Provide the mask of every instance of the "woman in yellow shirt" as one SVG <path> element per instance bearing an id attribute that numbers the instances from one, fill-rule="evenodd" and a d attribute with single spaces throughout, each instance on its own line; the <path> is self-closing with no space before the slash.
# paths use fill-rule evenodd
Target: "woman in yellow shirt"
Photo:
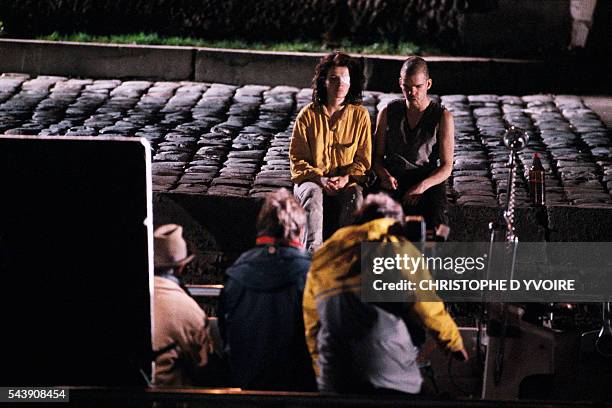
<path id="1" fill-rule="evenodd" d="M 322 58 L 315 71 L 312 102 L 302 109 L 296 119 L 289 152 L 294 193 L 308 214 L 305 244 L 311 252 L 321 245 L 323 238 L 323 202 L 332 198 L 339 207 L 338 227 L 351 224 L 353 212 L 359 207 L 362 201 L 362 189 L 358 183 L 363 182 L 371 164 L 371 126 L 368 111 L 361 104 L 364 76 L 361 68 L 355 59 L 341 52 L 334 52 Z"/>

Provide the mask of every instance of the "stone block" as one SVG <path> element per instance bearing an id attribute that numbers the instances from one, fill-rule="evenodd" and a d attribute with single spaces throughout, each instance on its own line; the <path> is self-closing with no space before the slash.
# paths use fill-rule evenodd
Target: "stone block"
<path id="1" fill-rule="evenodd" d="M 139 78 L 171 80 L 182 80 L 190 78 L 192 69 L 193 57 L 193 48 L 184 47 L 118 45 L 27 40 L 0 39 L 0 72 L 22 72 L 34 75 L 42 74 L 47 75 L 61 75 L 81 77 L 108 78 Z"/>
<path id="2" fill-rule="evenodd" d="M 599 242 L 607 242 L 612 241 L 612 218 L 610 208 L 579 208 L 567 206 L 551 206 L 547 208 L 548 217 L 549 239 L 551 241 Z"/>
<path id="3" fill-rule="evenodd" d="M 295 53 L 267 52 L 198 48 L 196 52 L 195 67 L 195 81 L 228 83 L 240 85 L 250 84 L 279 85 L 290 85 L 300 87 L 309 87 L 313 76 L 316 65 L 323 54 L 313 53 Z"/>

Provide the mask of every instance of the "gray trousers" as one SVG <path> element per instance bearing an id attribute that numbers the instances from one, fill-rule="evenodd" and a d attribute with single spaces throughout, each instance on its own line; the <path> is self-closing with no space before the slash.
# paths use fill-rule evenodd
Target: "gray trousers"
<path id="1" fill-rule="evenodd" d="M 333 200 L 339 209 L 339 213 L 335 227 L 339 228 L 350 225 L 354 219 L 354 212 L 361 206 L 363 199 L 362 188 L 358 185 L 348 187 L 334 195 L 327 195 L 321 186 L 313 182 L 307 181 L 294 186 L 294 194 L 307 213 L 306 234 L 304 234 L 302 240 L 308 251 L 313 252 L 323 243 L 324 202 Z"/>

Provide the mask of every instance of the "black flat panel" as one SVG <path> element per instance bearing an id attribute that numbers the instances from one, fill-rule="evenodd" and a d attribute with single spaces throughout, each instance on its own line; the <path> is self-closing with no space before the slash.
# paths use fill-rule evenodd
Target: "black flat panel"
<path id="1" fill-rule="evenodd" d="M 2 358 L 0 380 L 1 385 L 138 385 L 144 382 L 138 368 L 150 375 L 149 355 L 151 347 L 150 275 L 148 261 L 147 201 L 151 194 L 147 191 L 148 147 L 139 140 L 0 138 L 0 275 L 2 290 L 0 308 Z"/>

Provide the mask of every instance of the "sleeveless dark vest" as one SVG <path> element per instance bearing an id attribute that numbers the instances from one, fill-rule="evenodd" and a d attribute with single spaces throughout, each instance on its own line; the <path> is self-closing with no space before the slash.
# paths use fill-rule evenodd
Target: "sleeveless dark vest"
<path id="1" fill-rule="evenodd" d="M 402 98 L 389 103 L 387 109 L 387 127 L 385 133 L 385 167 L 396 179 L 403 179 L 407 176 L 416 183 L 429 176 L 439 165 L 439 145 L 437 139 L 438 130 L 444 109 L 441 105 L 433 101 L 429 104 L 415 128 L 411 130 L 406 115 L 406 104 Z"/>

